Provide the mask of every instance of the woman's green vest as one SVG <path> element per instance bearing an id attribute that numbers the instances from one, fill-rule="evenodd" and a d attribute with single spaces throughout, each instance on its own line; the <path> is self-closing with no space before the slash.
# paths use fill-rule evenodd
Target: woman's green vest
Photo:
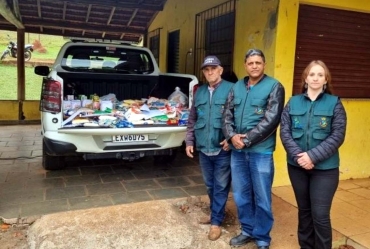
<path id="1" fill-rule="evenodd" d="M 194 126 L 194 130 L 196 142 L 196 149 L 201 151 L 204 153 L 210 153 L 219 151 L 221 148 L 220 142 L 222 142 L 225 138 L 222 132 L 222 115 L 224 107 L 226 101 L 230 90 L 234 84 L 230 82 L 223 80 L 218 87 L 214 90 L 212 95 L 212 99 L 210 101 L 210 94 L 208 88 L 208 84 L 205 84 L 198 88 L 195 95 L 195 105 L 197 116 L 197 120 Z"/>
<path id="2" fill-rule="evenodd" d="M 302 94 L 294 96 L 290 99 L 289 104 L 290 111 L 289 112 L 291 120 L 292 137 L 302 150 L 306 152 L 322 143 L 331 133 L 332 121 L 335 107 L 338 101 L 338 97 L 328 94 L 323 94 L 320 98 L 315 101 L 310 101 L 305 95 Z M 339 166 L 339 154 L 338 150 L 333 156 L 321 162 L 316 163 L 314 169 L 331 169 Z M 292 165 L 299 166 L 289 155 L 287 158 L 288 163 Z M 325 151 L 321 152 L 325 154 Z"/>

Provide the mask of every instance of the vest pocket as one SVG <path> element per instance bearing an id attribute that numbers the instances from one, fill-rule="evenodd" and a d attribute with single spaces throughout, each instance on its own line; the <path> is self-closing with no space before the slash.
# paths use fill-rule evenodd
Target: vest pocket
<path id="1" fill-rule="evenodd" d="M 306 114 L 306 110 L 292 109 L 291 110 L 290 108 L 289 113 L 291 117 L 292 129 L 303 129 L 304 125 L 303 119 L 305 114 Z"/>
<path id="2" fill-rule="evenodd" d="M 329 133 L 315 132 L 313 134 L 313 138 L 319 140 L 325 140 L 329 135 Z"/>
<path id="3" fill-rule="evenodd" d="M 293 129 L 292 134 L 293 139 L 300 139 L 303 135 L 304 134 L 303 130 L 294 130 Z"/>
<path id="4" fill-rule="evenodd" d="M 196 122 L 194 126 L 194 129 L 200 129 L 204 128 L 206 124 L 203 122 Z"/>
<path id="5" fill-rule="evenodd" d="M 314 110 L 314 119 L 313 121 L 316 128 L 322 130 L 330 130 L 331 128 L 331 124 L 332 120 L 333 112 L 326 110 Z"/>
<path id="6" fill-rule="evenodd" d="M 253 110 L 254 113 L 260 115 L 265 113 L 266 105 L 266 100 L 262 99 L 253 99 L 252 98 L 251 103 Z"/>
<path id="7" fill-rule="evenodd" d="M 214 108 L 213 106 L 214 110 L 215 118 L 217 119 L 221 119 L 222 117 L 222 115 L 224 111 L 225 99 L 216 99 L 214 102 Z"/>
<path id="8" fill-rule="evenodd" d="M 218 118 L 214 120 L 213 127 L 218 129 L 222 129 L 222 122 L 220 118 Z"/>
<path id="9" fill-rule="evenodd" d="M 207 107 L 205 106 L 207 102 L 205 99 L 201 99 L 200 101 L 196 101 L 195 106 L 195 107 L 197 114 L 198 118 L 203 118 L 205 116 L 205 112 L 204 110 L 209 107 Z"/>

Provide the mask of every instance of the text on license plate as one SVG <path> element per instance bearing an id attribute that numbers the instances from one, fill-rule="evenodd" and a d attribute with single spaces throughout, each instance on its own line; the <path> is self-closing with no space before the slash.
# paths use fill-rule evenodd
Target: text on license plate
<path id="1" fill-rule="evenodd" d="M 113 136 L 113 142 L 135 142 L 148 141 L 148 136 L 146 133 L 145 135 L 141 134 L 136 134 L 132 135 L 117 135 Z"/>

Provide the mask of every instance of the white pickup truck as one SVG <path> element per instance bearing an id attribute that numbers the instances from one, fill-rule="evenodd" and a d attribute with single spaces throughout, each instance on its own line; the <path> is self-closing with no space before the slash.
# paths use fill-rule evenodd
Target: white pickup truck
<path id="1" fill-rule="evenodd" d="M 80 155 L 86 160 L 91 159 L 99 159 L 114 158 L 126 160 L 133 160 L 147 156 L 153 156 L 157 160 L 165 162 L 174 159 L 176 152 L 183 144 L 186 132 L 186 126 L 171 126 L 164 124 L 136 125 L 130 128 L 113 128 L 80 126 L 74 127 L 64 125 L 66 118 L 63 112 L 63 106 L 68 96 L 87 95 L 96 94 L 100 96 L 114 93 L 118 100 L 147 98 L 151 96 L 167 99 L 177 86 L 189 96 L 189 106 L 191 105 L 193 90 L 198 83 L 197 79 L 194 75 L 164 73 L 160 72 L 157 63 L 149 49 L 128 44 L 121 44 L 94 42 L 71 41 L 63 45 L 52 67 L 44 66 L 35 66 L 36 75 L 44 76 L 42 84 L 40 104 L 41 120 L 43 139 L 43 167 L 48 170 L 57 170 L 65 167 L 65 158 L 69 156 Z M 139 138 L 143 141 L 132 141 L 132 138 Z"/>

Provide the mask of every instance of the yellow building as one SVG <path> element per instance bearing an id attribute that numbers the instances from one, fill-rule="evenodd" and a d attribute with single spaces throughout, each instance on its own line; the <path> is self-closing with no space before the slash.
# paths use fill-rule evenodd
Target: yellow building
<path id="1" fill-rule="evenodd" d="M 286 89 L 286 101 L 293 93 L 293 89 L 298 88 L 299 75 L 303 69 L 300 65 L 306 65 L 309 58 L 322 59 L 327 63 L 334 76 L 338 74 L 337 88 L 347 112 L 348 123 L 346 139 L 340 150 L 341 156 L 340 179 L 361 178 L 370 177 L 370 156 L 369 127 L 370 120 L 369 107 L 370 90 L 366 85 L 367 74 L 366 70 L 370 64 L 370 55 L 366 54 L 370 49 L 366 43 L 367 27 L 367 19 L 370 19 L 370 2 L 361 0 L 258 0 L 210 0 L 206 1 L 190 0 L 168 0 L 163 11 L 158 14 L 150 26 L 147 43 L 157 54 L 157 58 L 162 71 L 167 71 L 196 74 L 202 81 L 199 66 L 202 59 L 208 53 L 218 54 L 228 69 L 233 71 L 239 79 L 245 75 L 243 64 L 245 52 L 251 48 L 261 48 L 266 55 L 267 67 L 266 73 L 280 80 Z M 285 152 L 279 140 L 275 156 L 275 186 L 290 184 L 286 168 Z M 332 39 L 327 38 L 327 34 L 333 35 Z M 324 29 L 325 33 L 319 33 Z M 338 38 L 333 39 L 337 34 Z"/>

